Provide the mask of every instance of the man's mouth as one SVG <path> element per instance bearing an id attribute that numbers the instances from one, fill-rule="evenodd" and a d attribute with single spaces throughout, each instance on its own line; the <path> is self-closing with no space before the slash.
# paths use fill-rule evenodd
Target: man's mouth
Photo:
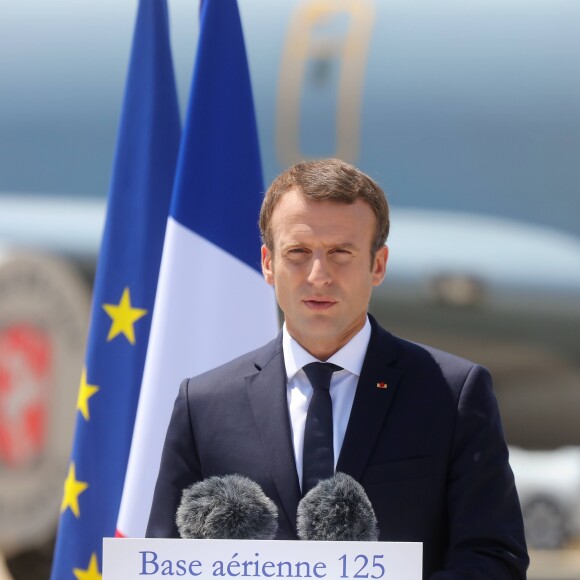
<path id="1" fill-rule="evenodd" d="M 316 310 L 326 310 L 332 307 L 337 302 L 329 299 L 319 299 L 306 299 L 302 301 L 309 309 Z"/>

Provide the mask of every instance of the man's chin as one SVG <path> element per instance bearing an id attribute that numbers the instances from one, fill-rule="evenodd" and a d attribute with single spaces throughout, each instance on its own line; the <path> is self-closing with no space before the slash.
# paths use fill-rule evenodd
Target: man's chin
<path id="1" fill-rule="evenodd" d="M 303 312 L 299 318 L 289 319 L 286 316 L 286 324 L 289 330 L 292 329 L 301 334 L 323 336 L 337 326 L 333 317 L 328 314 L 328 312 L 320 312 L 306 311 L 308 312 Z"/>
<path id="2" fill-rule="evenodd" d="M 341 337 L 340 326 L 333 319 L 323 314 L 319 314 L 317 315 L 309 316 L 301 327 L 302 333 L 309 341 L 316 341 L 326 343 L 333 340 L 334 337 Z"/>

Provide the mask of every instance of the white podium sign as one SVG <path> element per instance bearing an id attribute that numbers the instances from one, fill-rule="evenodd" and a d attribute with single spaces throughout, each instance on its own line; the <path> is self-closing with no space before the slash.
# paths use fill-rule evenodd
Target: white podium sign
<path id="1" fill-rule="evenodd" d="M 422 580 L 422 544 L 409 542 L 330 542 L 296 541 L 150 539 L 127 539 L 105 538 L 103 546 L 103 580 L 136 580 L 178 578 L 205 580 L 287 580 L 291 579 L 322 580 Z"/>

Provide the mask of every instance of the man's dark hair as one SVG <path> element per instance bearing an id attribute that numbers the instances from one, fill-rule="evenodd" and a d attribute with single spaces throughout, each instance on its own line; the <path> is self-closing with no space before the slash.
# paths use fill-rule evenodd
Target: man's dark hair
<path id="1" fill-rule="evenodd" d="M 283 195 L 291 189 L 297 188 L 307 199 L 315 202 L 325 200 L 352 205 L 358 198 L 369 204 L 375 215 L 377 224 L 374 241 L 371 247 L 371 258 L 385 244 L 389 231 L 389 209 L 385 194 L 378 184 L 368 176 L 350 164 L 337 159 L 324 159 L 302 162 L 292 166 L 282 173 L 272 182 L 265 195 L 260 212 L 259 225 L 263 243 L 271 250 L 273 249 L 273 239 L 271 229 L 271 219 L 275 208 Z"/>

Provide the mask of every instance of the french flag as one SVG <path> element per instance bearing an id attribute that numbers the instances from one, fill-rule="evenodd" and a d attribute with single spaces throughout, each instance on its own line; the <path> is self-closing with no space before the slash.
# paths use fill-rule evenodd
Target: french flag
<path id="1" fill-rule="evenodd" d="M 278 330 L 278 317 L 273 289 L 263 281 L 260 266 L 260 243 L 257 219 L 264 191 L 252 94 L 240 18 L 236 0 L 203 0 L 200 13 L 200 36 L 185 126 L 179 154 L 175 183 L 167 226 L 149 342 L 131 449 L 117 526 L 119 536 L 142 537 L 145 532 L 166 431 L 180 382 L 223 363 L 272 339 Z"/>

